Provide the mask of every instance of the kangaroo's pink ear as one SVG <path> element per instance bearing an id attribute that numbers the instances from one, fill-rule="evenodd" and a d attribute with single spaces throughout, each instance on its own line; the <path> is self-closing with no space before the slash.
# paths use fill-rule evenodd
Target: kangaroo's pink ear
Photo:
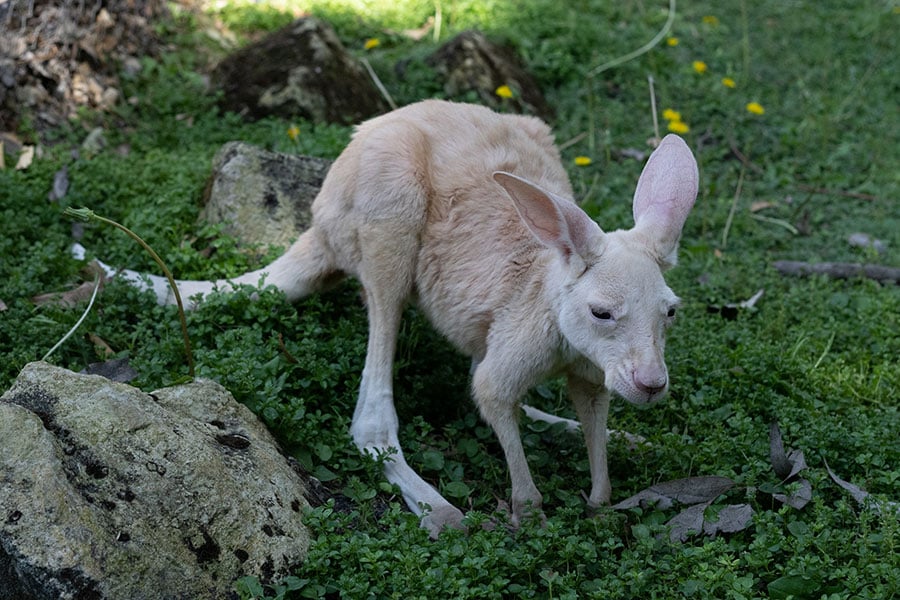
<path id="1" fill-rule="evenodd" d="M 511 198 L 522 221 L 537 239 L 545 245 L 561 252 L 566 259 L 574 255 L 585 258 L 596 250 L 603 233 L 599 226 L 582 210 L 573 202 L 546 191 L 524 179 L 506 172 L 498 171 L 493 174 L 493 179 L 504 188 Z"/>
<path id="2" fill-rule="evenodd" d="M 663 267 L 673 266 L 677 261 L 677 249 L 683 226 L 698 194 L 699 177 L 697 163 L 687 144 L 678 136 L 671 134 L 664 138 L 648 160 L 638 181 L 633 202 L 633 211 L 635 222 L 635 230 L 641 232 L 651 246 L 651 250 Z"/>

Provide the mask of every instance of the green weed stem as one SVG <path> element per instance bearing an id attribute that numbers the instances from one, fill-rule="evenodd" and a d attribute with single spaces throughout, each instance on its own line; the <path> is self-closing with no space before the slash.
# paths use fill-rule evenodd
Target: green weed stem
<path id="1" fill-rule="evenodd" d="M 163 272 L 173 292 L 176 301 L 185 349 L 185 353 L 189 369 L 189 375 L 193 378 L 195 374 L 194 363 L 189 335 L 187 329 L 186 317 L 180 293 L 171 272 L 158 254 L 139 236 L 128 228 L 115 221 L 98 215 L 88 208 L 74 209 L 68 206 L 63 213 L 67 216 L 85 222 L 94 220 L 111 225 L 121 230 L 138 243 L 142 248 L 148 252 Z"/>
<path id="2" fill-rule="evenodd" d="M 727 249 L 728 238 L 740 197 L 741 197 L 743 184 L 746 171 L 746 166 L 742 165 L 734 196 L 730 210 L 726 220 L 725 226 L 723 230 L 721 242 L 722 250 Z"/>
<path id="3" fill-rule="evenodd" d="M 639 48 L 629 53 L 607 62 L 589 71 L 588 77 L 593 77 L 607 70 L 625 63 L 649 51 L 657 45 L 670 31 L 676 15 L 676 0 L 670 0 L 669 5 L 668 18 L 662 29 L 650 41 Z"/>

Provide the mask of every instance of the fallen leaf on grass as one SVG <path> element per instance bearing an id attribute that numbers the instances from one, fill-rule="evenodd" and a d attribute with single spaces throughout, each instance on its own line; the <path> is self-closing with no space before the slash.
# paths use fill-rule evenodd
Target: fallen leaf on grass
<path id="1" fill-rule="evenodd" d="M 786 453 L 784 446 L 781 431 L 777 422 L 771 422 L 770 427 L 770 461 L 777 476 L 781 478 L 783 484 L 796 480 L 799 473 L 808 468 L 803 451 L 795 448 Z M 797 481 L 799 488 L 792 494 L 773 493 L 772 496 L 775 500 L 799 510 L 806 506 L 812 497 L 812 485 L 807 479 L 799 479 Z"/>
<path id="2" fill-rule="evenodd" d="M 770 423 L 770 459 L 775 473 L 785 481 L 791 480 L 804 469 L 808 468 L 804 454 L 801 450 L 792 449 L 789 453 L 785 453 L 781 431 L 777 422 Z"/>
<path id="3" fill-rule="evenodd" d="M 724 506 L 718 512 L 714 519 L 707 518 L 706 512 L 712 503 L 702 503 L 687 508 L 666 523 L 670 528 L 669 536 L 670 540 L 684 542 L 693 535 L 701 533 L 713 537 L 720 533 L 733 533 L 745 530 L 752 522 L 754 512 L 750 504 L 740 504 Z"/>
<path id="4" fill-rule="evenodd" d="M 669 536 L 672 541 L 685 541 L 693 535 L 701 533 L 711 536 L 721 533 L 731 533 L 744 530 L 752 522 L 753 510 L 748 504 L 730 505 L 722 507 L 714 518 L 707 518 L 706 512 L 717 498 L 732 488 L 736 484 L 731 479 L 717 476 L 709 476 L 680 479 L 656 484 L 611 507 L 618 510 L 631 508 L 652 506 L 663 511 L 676 503 L 689 505 L 666 523 L 669 528 Z"/>
<path id="5" fill-rule="evenodd" d="M 750 204 L 750 212 L 754 213 L 770 208 L 777 206 L 775 203 L 767 201 L 757 201 Z"/>
<path id="6" fill-rule="evenodd" d="M 812 487 L 810 482 L 803 478 L 799 483 L 799 488 L 793 493 L 789 495 L 777 493 L 772 494 L 773 498 L 786 505 L 799 510 L 806 506 L 812 498 Z"/>
<path id="7" fill-rule="evenodd" d="M 70 308 L 89 300 L 93 293 L 95 285 L 94 282 L 86 281 L 77 287 L 65 292 L 52 292 L 37 295 L 31 298 L 31 301 L 38 306 L 49 305 L 55 305 Z M 101 281 L 100 286 L 104 285 Z"/>
<path id="8" fill-rule="evenodd" d="M 48 195 L 48 200 L 52 202 L 64 198 L 68 190 L 69 184 L 67 166 L 63 166 L 60 170 L 55 173 L 52 188 Z"/>
<path id="9" fill-rule="evenodd" d="M 80 372 L 84 374 L 99 375 L 113 381 L 123 383 L 127 383 L 138 377 L 138 372 L 129 365 L 129 360 L 126 356 L 125 358 L 113 359 L 101 362 L 90 364 Z"/>
<path id="10" fill-rule="evenodd" d="M 850 493 L 853 498 L 863 507 L 872 507 L 877 513 L 882 513 L 884 509 L 888 509 L 888 512 L 893 512 L 900 516 L 900 503 L 893 501 L 889 501 L 882 504 L 873 503 L 870 497 L 870 493 L 863 489 L 849 482 L 842 479 L 833 472 L 827 462 L 825 461 L 826 470 L 833 481 Z"/>
<path id="11" fill-rule="evenodd" d="M 640 506 L 645 507 L 653 505 L 660 509 L 667 509 L 675 503 L 688 504 L 710 503 L 716 498 L 733 487 L 735 483 L 730 478 L 716 476 L 696 477 L 674 480 L 655 484 L 633 496 L 611 507 L 617 510 L 633 508 Z"/>
<path id="12" fill-rule="evenodd" d="M 671 519 L 665 524 L 670 527 L 669 536 L 670 540 L 683 542 L 693 535 L 700 533 L 704 530 L 704 513 L 709 504 L 705 503 L 687 508 Z"/>
<path id="13" fill-rule="evenodd" d="M 732 533 L 742 531 L 748 527 L 751 523 L 754 512 L 751 506 L 747 503 L 724 506 L 718 513 L 715 521 L 705 520 L 703 532 L 708 535 L 713 536 L 719 533 Z"/>

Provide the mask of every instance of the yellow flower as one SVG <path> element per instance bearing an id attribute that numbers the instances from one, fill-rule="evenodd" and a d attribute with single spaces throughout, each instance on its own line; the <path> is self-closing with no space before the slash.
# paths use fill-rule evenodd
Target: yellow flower
<path id="1" fill-rule="evenodd" d="M 365 41 L 364 46 L 365 50 L 370 50 L 375 48 L 379 46 L 381 42 L 378 38 L 370 38 Z"/>
<path id="2" fill-rule="evenodd" d="M 719 23 L 719 19 L 712 15 L 707 15 L 702 18 L 702 22 L 707 25 L 713 26 L 717 26 Z"/>
<path id="3" fill-rule="evenodd" d="M 297 141 L 296 140 L 300 133 L 300 129 L 296 125 L 292 125 L 288 128 L 287 133 L 288 137 L 293 141 Z"/>
<path id="4" fill-rule="evenodd" d="M 500 85 L 495 91 L 496 95 L 502 98 L 513 98 L 513 92 L 511 88 L 507 85 Z"/>
<path id="5" fill-rule="evenodd" d="M 671 47 L 677 46 L 679 43 L 679 39 L 676 37 L 668 37 L 666 41 L 667 45 Z"/>
<path id="6" fill-rule="evenodd" d="M 707 72 L 708 68 L 707 64 L 702 61 L 693 61 L 692 65 L 695 72 L 702 74 Z"/>
<path id="7" fill-rule="evenodd" d="M 757 115 L 762 115 L 766 112 L 763 106 L 757 102 L 751 102 L 746 105 L 746 110 L 751 113 Z"/>
<path id="8" fill-rule="evenodd" d="M 668 130 L 674 133 L 681 134 L 685 134 L 690 131 L 690 127 L 685 123 L 679 120 L 674 120 L 669 122 L 668 126 Z"/>
<path id="9" fill-rule="evenodd" d="M 574 160 L 575 165 L 583 167 L 584 166 L 589 166 L 592 162 L 592 158 L 585 156 L 576 156 Z"/>
<path id="10" fill-rule="evenodd" d="M 662 114 L 663 118 L 668 121 L 681 121 L 681 115 L 679 112 L 672 109 L 665 109 Z"/>
<path id="11" fill-rule="evenodd" d="M 722 78 L 721 83 L 726 87 L 731 88 L 735 88 L 736 84 L 734 80 L 733 79 L 729 77 L 724 77 L 726 78 Z"/>

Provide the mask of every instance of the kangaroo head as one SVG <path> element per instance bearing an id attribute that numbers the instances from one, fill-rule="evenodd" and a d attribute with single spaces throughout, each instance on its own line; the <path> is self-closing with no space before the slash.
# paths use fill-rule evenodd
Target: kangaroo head
<path id="1" fill-rule="evenodd" d="M 674 320 L 678 299 L 664 281 L 663 272 L 675 264 L 682 227 L 695 200 L 698 188 L 697 164 L 690 150 L 681 138 L 669 134 L 651 155 L 638 181 L 633 203 L 635 226 L 629 230 L 606 233 L 575 204 L 514 175 L 498 172 L 493 177 L 510 195 L 522 220 L 536 238 L 556 253 L 558 267 L 547 273 L 547 283 L 560 330 L 570 347 L 602 370 L 607 388 L 636 404 L 652 403 L 663 397 L 668 387 L 668 375 L 664 359 L 664 337 L 667 326 Z"/>

